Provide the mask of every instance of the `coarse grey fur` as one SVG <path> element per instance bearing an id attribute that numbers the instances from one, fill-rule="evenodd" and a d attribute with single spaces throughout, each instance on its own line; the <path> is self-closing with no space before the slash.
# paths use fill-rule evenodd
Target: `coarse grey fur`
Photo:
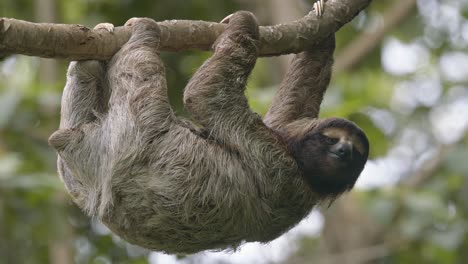
<path id="1" fill-rule="evenodd" d="M 228 27 L 214 45 L 214 54 L 194 75 L 185 90 L 184 99 L 186 107 L 199 126 L 177 118 L 169 105 L 164 67 L 158 55 L 159 31 L 156 23 L 149 19 L 133 19 L 125 25 L 133 27 L 132 37 L 108 63 L 94 61 L 72 62 L 69 67 L 66 85 L 63 96 L 60 129 L 51 136 L 49 142 L 59 153 L 58 165 L 59 173 L 74 201 L 89 215 L 100 219 L 114 232 L 129 242 L 149 249 L 173 253 L 193 253 L 201 250 L 235 248 L 245 241 L 270 241 L 288 230 L 306 216 L 316 204 L 335 195 L 317 194 L 307 185 L 295 160 L 289 152 L 287 144 L 278 131 L 292 129 L 290 133 L 305 133 L 319 123 L 315 118 L 330 76 L 333 47 L 322 53 L 312 51 L 297 55 L 299 60 L 306 55 L 319 62 L 311 66 L 296 68 L 325 71 L 306 79 L 303 72 L 296 77 L 310 87 L 293 87 L 289 84 L 283 84 L 278 96 L 287 96 L 297 102 L 292 106 L 289 99 L 284 105 L 279 98 L 267 116 L 266 125 L 259 116 L 251 111 L 244 94 L 247 79 L 256 62 L 259 43 L 258 25 L 253 15 L 247 12 L 237 12 L 230 18 Z M 283 113 L 293 107 L 302 113 Z M 316 95 L 304 97 L 304 93 Z"/>

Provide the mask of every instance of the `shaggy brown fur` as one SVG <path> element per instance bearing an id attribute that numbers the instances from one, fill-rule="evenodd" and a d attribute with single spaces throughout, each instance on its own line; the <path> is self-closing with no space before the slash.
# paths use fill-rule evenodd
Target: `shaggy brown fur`
<path id="1" fill-rule="evenodd" d="M 202 129 L 175 117 L 169 104 L 164 69 L 158 54 L 159 30 L 155 22 L 148 19 L 134 19 L 126 24 L 133 27 L 132 37 L 107 65 L 97 61 L 71 62 L 63 98 L 60 129 L 50 137 L 50 143 L 59 153 L 58 168 L 65 185 L 76 203 L 91 216 L 98 217 L 113 231 L 129 242 L 151 249 L 171 253 L 193 253 L 201 250 L 235 248 L 245 241 L 271 241 L 299 222 L 320 201 L 336 196 L 336 193 L 316 192 L 304 178 L 315 176 L 305 174 L 294 153 L 293 143 L 302 139 L 321 123 L 316 117 L 323 94 L 329 81 L 334 39 L 298 55 L 264 122 L 261 118 L 250 110 L 244 94 L 247 79 L 256 61 L 259 43 L 258 25 L 253 15 L 247 12 L 238 12 L 229 18 L 229 25 L 214 45 L 214 55 L 200 67 L 187 86 L 184 96 L 185 105 Z M 340 186 L 339 192 L 345 191 L 349 186 Z M 345 130 L 354 132 L 354 126 Z"/>

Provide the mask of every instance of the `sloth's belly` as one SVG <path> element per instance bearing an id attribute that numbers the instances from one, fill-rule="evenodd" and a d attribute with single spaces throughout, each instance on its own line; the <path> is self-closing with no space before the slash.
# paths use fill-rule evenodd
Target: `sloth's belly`
<path id="1" fill-rule="evenodd" d="M 258 189 L 255 194 L 237 190 L 233 187 L 224 189 L 224 195 L 219 191 L 192 193 L 187 190 L 176 196 L 169 197 L 159 194 L 148 193 L 140 202 L 132 202 L 132 209 L 125 202 L 125 198 L 116 200 L 114 205 L 109 214 L 103 221 L 111 230 L 129 242 L 152 250 L 163 251 L 169 253 L 193 253 L 205 250 L 215 250 L 237 248 L 241 243 L 254 241 L 267 242 L 276 238 L 291 228 L 307 215 L 314 206 L 312 194 L 300 180 L 294 180 L 277 187 L 276 192 L 268 192 L 269 196 L 258 196 Z M 306 188 L 302 192 L 300 188 Z"/>

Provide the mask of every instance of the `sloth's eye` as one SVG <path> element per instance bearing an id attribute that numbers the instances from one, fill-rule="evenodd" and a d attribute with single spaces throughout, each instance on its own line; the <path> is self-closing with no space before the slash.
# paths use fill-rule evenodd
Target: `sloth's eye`
<path id="1" fill-rule="evenodd" d="M 326 136 L 324 136 L 324 140 L 326 144 L 330 145 L 334 145 L 334 144 L 338 143 L 339 139 L 337 138 L 333 138 Z"/>

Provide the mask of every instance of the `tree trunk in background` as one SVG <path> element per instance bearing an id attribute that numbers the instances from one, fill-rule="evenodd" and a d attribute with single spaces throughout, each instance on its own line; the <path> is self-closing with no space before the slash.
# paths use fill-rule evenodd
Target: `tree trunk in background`
<path id="1" fill-rule="evenodd" d="M 72 251 L 73 239 L 72 231 L 69 224 L 66 221 L 67 218 L 62 214 L 58 213 L 54 213 L 51 217 L 53 222 L 56 227 L 56 232 L 49 237 L 49 263 L 54 264 L 69 264 L 73 263 L 73 255 Z M 40 63 L 38 80 L 42 86 L 51 86 L 56 85 L 59 78 L 59 69 L 58 60 L 52 59 L 45 59 L 41 58 Z M 36 0 L 35 11 L 36 20 L 42 22 L 48 22 L 52 23 L 57 21 L 57 4 L 55 0 Z M 62 193 L 58 193 L 54 199 L 58 206 L 58 207 L 66 208 L 66 196 Z"/>
<path id="2" fill-rule="evenodd" d="M 298 0 L 291 1 L 277 0 L 268 1 L 269 5 L 268 6 L 270 10 L 270 22 L 273 24 L 279 24 L 284 23 L 291 22 L 300 18 L 305 15 L 309 11 L 301 10 L 299 6 Z M 292 55 L 287 55 L 274 58 L 272 59 L 281 66 L 281 70 L 283 74 L 279 75 L 282 76 L 287 71 L 289 63 L 294 55 L 290 54 Z M 266 2 L 261 2 L 264 4 Z"/>
<path id="3" fill-rule="evenodd" d="M 280 0 L 263 1 L 261 0 L 252 1 L 244 0 L 236 0 L 244 6 L 250 5 L 261 25 L 276 25 L 282 23 L 286 23 L 294 21 L 302 17 L 309 12 L 308 10 L 300 9 L 299 0 L 288 1 Z M 288 68 L 289 64 L 294 54 L 280 56 L 260 58 L 262 60 L 267 60 L 269 61 L 268 65 L 272 84 L 279 84 Z"/>
<path id="4" fill-rule="evenodd" d="M 0 237 L 6 238 L 5 233 L 6 235 L 5 228 L 7 227 L 5 221 L 6 219 L 4 205 L 3 198 L 0 194 Z M 7 247 L 6 242 L 7 240 L 0 239 L 0 256 L 4 256 L 8 255 L 6 253 Z"/>
<path id="5" fill-rule="evenodd" d="M 46 59 L 40 58 L 39 77 L 39 81 L 44 84 L 49 85 L 54 85 L 59 80 L 58 69 L 58 61 L 54 59 Z M 57 15 L 56 4 L 55 0 L 36 0 L 35 11 L 36 20 L 39 22 L 46 22 L 53 23 L 57 21 Z"/>
<path id="6" fill-rule="evenodd" d="M 378 248 L 373 249 L 376 244 L 380 244 L 381 241 L 377 241 L 379 236 L 379 227 L 374 224 L 361 207 L 355 196 L 351 193 L 340 197 L 331 207 L 323 211 L 325 220 L 321 243 L 322 247 L 321 251 L 324 256 L 330 256 L 322 258 L 323 263 L 332 264 L 339 264 L 343 263 L 350 264 L 354 264 L 369 263 L 376 258 L 382 257 L 382 249 Z"/>
<path id="7" fill-rule="evenodd" d="M 67 210 L 63 209 L 62 210 L 58 210 L 51 215 L 53 225 L 51 225 L 55 227 L 55 233 L 49 237 L 49 264 L 70 264 L 74 263 L 73 258 L 73 246 L 74 242 L 73 231 L 70 225 L 67 221 Z M 67 197 L 68 195 L 63 192 L 57 192 L 53 200 L 57 204 L 57 208 L 67 208 Z"/>

